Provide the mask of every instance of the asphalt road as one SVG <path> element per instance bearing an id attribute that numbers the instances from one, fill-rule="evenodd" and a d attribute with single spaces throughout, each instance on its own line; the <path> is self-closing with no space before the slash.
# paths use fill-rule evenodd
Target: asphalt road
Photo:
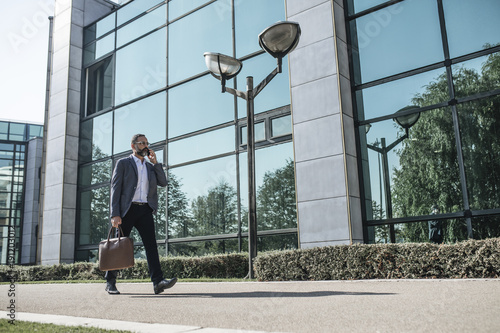
<path id="1" fill-rule="evenodd" d="M 60 315 L 144 323 L 179 325 L 195 329 L 206 328 L 230 329 L 245 331 L 284 332 L 493 332 L 500 332 L 500 279 L 462 279 L 458 280 L 378 280 L 299 282 L 268 282 L 178 283 L 163 294 L 154 295 L 151 283 L 117 283 L 120 295 L 108 295 L 104 290 L 104 284 L 15 284 L 15 297 L 8 297 L 10 285 L 0 285 L 0 294 L 3 300 L 0 310 L 9 311 L 8 306 L 14 300 L 18 320 L 23 320 L 23 313 Z M 158 328 L 150 331 L 167 331 Z M 211 332 L 221 332 L 206 329 Z"/>

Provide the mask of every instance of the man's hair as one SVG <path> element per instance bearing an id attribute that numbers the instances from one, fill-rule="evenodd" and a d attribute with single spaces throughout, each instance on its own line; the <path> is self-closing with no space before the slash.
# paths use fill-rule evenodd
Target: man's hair
<path id="1" fill-rule="evenodd" d="M 138 138 L 142 136 L 146 137 L 145 136 L 144 134 L 136 134 L 132 137 L 131 142 L 131 144 L 135 144 L 136 143 Z"/>

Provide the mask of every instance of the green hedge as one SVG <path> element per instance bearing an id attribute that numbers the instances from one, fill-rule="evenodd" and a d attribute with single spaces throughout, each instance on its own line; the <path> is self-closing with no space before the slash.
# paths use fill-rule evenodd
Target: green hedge
<path id="1" fill-rule="evenodd" d="M 486 240 L 472 240 L 450 245 L 439 245 L 428 243 L 383 244 L 369 245 L 363 244 L 334 246 L 292 251 L 270 252 L 259 255 L 255 260 L 256 277 L 262 281 L 309 280 L 341 280 L 364 279 L 401 279 L 438 278 L 500 278 L 500 237 Z"/>
<path id="2" fill-rule="evenodd" d="M 334 246 L 300 250 L 264 252 L 259 254 L 254 263 L 256 279 L 263 281 L 312 280 L 392 279 L 445 278 L 500 278 L 500 237 L 486 240 L 472 240 L 450 245 L 437 245 L 429 243 L 385 244 L 369 245 L 363 244 Z M 242 253 L 199 257 L 165 257 L 160 260 L 165 277 L 176 276 L 180 278 L 245 278 L 248 270 L 248 254 Z M 9 266 L 0 266 L 0 282 L 10 281 L 12 276 L 15 281 L 87 280 L 100 280 L 104 278 L 104 272 L 100 271 L 97 264 L 81 262 L 73 264 L 64 264 L 48 266 L 15 266 L 12 271 Z M 121 271 L 121 279 L 149 279 L 146 260 L 136 260 L 136 266 Z"/>
<path id="3" fill-rule="evenodd" d="M 198 257 L 161 257 L 160 261 L 163 271 L 167 277 L 177 276 L 179 278 L 198 278 L 202 277 L 211 278 L 242 278 L 246 276 L 248 271 L 248 255 L 243 253 L 241 254 L 233 254 Z M 68 264 L 25 266 L 14 266 L 12 270 L 9 266 L 0 266 L 0 282 L 5 282 L 13 280 L 17 282 L 30 281 L 84 280 L 99 280 L 104 279 L 104 272 L 99 270 L 97 263 L 80 262 L 72 264 Z M 121 279 L 149 279 L 148 267 L 146 260 L 135 260 L 135 266 L 132 268 L 121 270 Z"/>

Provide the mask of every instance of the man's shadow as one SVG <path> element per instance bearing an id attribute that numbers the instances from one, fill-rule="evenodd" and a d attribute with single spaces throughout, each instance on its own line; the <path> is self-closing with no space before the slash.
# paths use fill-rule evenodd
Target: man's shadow
<path id="1" fill-rule="evenodd" d="M 210 293 L 168 293 L 155 295 L 140 293 L 121 293 L 121 295 L 129 296 L 132 298 L 147 298 L 158 297 L 181 298 L 288 298 L 317 297 L 340 296 L 367 296 L 394 295 L 394 293 L 357 292 L 327 291 L 294 292 L 284 292 L 262 291 L 253 291 L 251 292 L 218 293 L 220 292 Z"/>

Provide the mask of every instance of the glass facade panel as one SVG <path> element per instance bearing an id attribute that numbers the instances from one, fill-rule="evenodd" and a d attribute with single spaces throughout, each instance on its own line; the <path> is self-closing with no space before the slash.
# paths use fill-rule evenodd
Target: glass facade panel
<path id="1" fill-rule="evenodd" d="M 113 116 L 112 111 L 85 121 L 81 123 L 79 152 L 80 156 L 80 162 L 84 163 L 110 156 L 112 153 L 112 142 L 113 120 Z"/>
<path id="2" fill-rule="evenodd" d="M 79 186 L 87 186 L 99 184 L 103 183 L 107 183 L 111 180 L 112 168 L 111 170 L 112 164 L 110 159 L 105 161 L 96 163 L 80 167 L 79 174 Z"/>
<path id="3" fill-rule="evenodd" d="M 107 16 L 97 22 L 96 23 L 96 38 L 98 38 L 115 28 L 116 12 L 113 12 Z"/>
<path id="4" fill-rule="evenodd" d="M 258 35 L 269 26 L 277 22 L 286 20 L 284 8 L 285 4 L 283 0 L 243 0 L 234 2 L 235 10 L 235 31 L 237 43 L 236 44 L 236 57 L 238 58 L 261 50 L 258 40 Z"/>
<path id="5" fill-rule="evenodd" d="M 389 0 L 347 0 L 348 10 L 350 15 L 351 14 L 358 13 L 388 1 Z"/>
<path id="6" fill-rule="evenodd" d="M 453 65 L 452 68 L 454 87 L 456 98 L 465 97 L 479 93 L 497 89 L 500 89 L 500 53 L 494 53 L 487 56 L 485 56 Z"/>
<path id="7" fill-rule="evenodd" d="M 109 208 L 109 186 L 105 186 L 99 188 L 86 191 L 83 191 L 80 196 L 79 236 L 79 245 L 98 244 L 102 239 L 107 238 L 110 225 Z"/>
<path id="8" fill-rule="evenodd" d="M 357 84 L 371 81 L 444 60 L 443 49 L 440 34 L 437 5 L 435 0 L 422 0 L 418 1 L 403 1 L 396 7 L 390 6 L 373 13 L 363 16 L 351 22 L 352 39 L 354 44 L 353 55 L 355 74 L 355 80 Z"/>
<path id="9" fill-rule="evenodd" d="M 500 31 L 500 5 L 497 0 L 479 0 L 475 1 L 459 0 L 443 0 L 444 11 L 450 54 L 452 58 L 494 46 L 500 44 L 500 34 L 497 32 Z M 464 22 L 482 22 L 479 24 L 464 24 Z"/>
<path id="10" fill-rule="evenodd" d="M 285 116 L 271 119 L 271 137 L 275 137 L 287 135 L 292 134 L 292 119 L 291 115 L 287 115 L 289 116 Z"/>
<path id="11" fill-rule="evenodd" d="M 26 124 L 10 123 L 9 136 L 9 140 L 16 141 L 22 141 L 26 140 L 27 137 L 26 132 Z"/>
<path id="12" fill-rule="evenodd" d="M 113 153 L 116 154 L 131 150 L 131 139 L 134 134 L 141 133 L 145 134 L 151 144 L 164 140 L 166 136 L 166 92 L 161 92 L 154 95 L 136 102 L 120 108 L 115 111 L 114 128 L 114 148 Z"/>
<path id="13" fill-rule="evenodd" d="M 187 16 L 181 20 L 176 21 L 169 25 L 168 48 L 169 52 L 168 59 L 168 81 L 170 85 L 177 82 L 203 72 L 207 70 L 203 56 L 204 52 L 216 52 L 229 55 L 232 55 L 232 24 L 231 11 L 219 11 L 220 6 L 219 2 L 215 2 Z"/>
<path id="14" fill-rule="evenodd" d="M 367 220 L 426 215 L 430 213 L 429 209 L 434 204 L 440 205 L 443 213 L 456 212 L 462 205 L 462 195 L 453 127 L 453 120 L 449 109 L 438 109 L 433 111 L 422 112 L 418 121 L 409 131 L 409 137 L 404 139 L 404 131 L 392 120 L 374 123 L 366 135 L 368 159 L 364 161 L 364 185 L 366 198 L 371 201 L 372 205 L 367 207 Z M 388 189 L 383 185 L 387 182 L 391 185 Z M 387 198 L 391 199 L 392 205 L 388 204 Z"/>
<path id="15" fill-rule="evenodd" d="M 208 2 L 208 0 L 171 0 L 168 4 L 168 9 L 169 21 L 173 20 L 182 15 Z M 227 11 L 227 10 L 231 11 L 231 4 L 227 1 L 221 1 L 217 4 L 220 8 L 220 11 Z"/>
<path id="16" fill-rule="evenodd" d="M 266 140 L 266 128 L 265 123 L 266 122 L 263 121 L 259 122 L 255 122 L 254 125 L 254 141 L 257 142 Z M 248 133 L 247 126 L 241 126 L 240 129 L 240 144 L 245 145 L 247 144 L 247 135 Z"/>
<path id="17" fill-rule="evenodd" d="M 407 106 L 413 105 L 421 107 L 443 102 L 449 100 L 449 94 L 445 68 L 442 68 L 379 85 L 356 91 L 356 96 L 357 108 L 359 120 L 363 120 L 370 119 L 394 113 Z M 439 91 L 439 93 L 432 94 L 432 98 L 429 93 L 433 91 Z"/>
<path id="18" fill-rule="evenodd" d="M 254 112 L 256 114 L 290 104 L 290 93 L 288 69 L 288 57 L 285 57 L 282 64 L 283 72 L 276 76 L 254 100 Z M 276 67 L 276 59 L 270 57 L 267 53 L 262 55 L 252 58 L 243 62 L 243 68 L 237 77 L 237 86 L 241 89 L 246 90 L 246 76 L 253 76 L 254 83 L 254 88 L 272 72 Z M 246 117 L 247 108 L 245 100 L 238 98 L 238 118 Z"/>
<path id="19" fill-rule="evenodd" d="M 129 42 L 162 25 L 166 24 L 166 5 L 163 5 L 121 28 L 117 32 L 117 48 L 118 48 Z"/>
<path id="20" fill-rule="evenodd" d="M 173 165 L 217 155 L 234 151 L 235 138 L 234 127 L 230 126 L 195 136 L 173 142 L 169 144 L 168 155 L 169 153 L 169 165 Z"/>
<path id="21" fill-rule="evenodd" d="M 148 10 L 157 5 L 164 2 L 160 0 L 141 0 L 139 1 L 132 1 L 128 3 L 122 7 L 117 11 L 117 26 L 119 26 Z"/>
<path id="22" fill-rule="evenodd" d="M 236 166 L 236 160 L 234 156 L 230 156 L 181 167 L 170 169 L 169 174 L 170 183 L 169 190 L 169 238 L 177 238 L 234 233 L 238 232 L 237 205 Z"/>
<path id="23" fill-rule="evenodd" d="M 112 105 L 113 87 L 113 67 L 112 56 L 86 69 L 86 93 L 85 100 L 86 104 L 85 107 L 87 116 L 106 109 Z"/>
<path id="24" fill-rule="evenodd" d="M 482 217 L 472 218 L 472 226 L 474 235 L 474 239 L 482 239 L 499 237 L 500 233 L 500 216 L 488 216 Z"/>
<path id="25" fill-rule="evenodd" d="M 171 138 L 227 122 L 234 120 L 234 99 L 227 95 L 220 92 L 220 82 L 216 80 L 210 75 L 206 75 L 196 80 L 190 81 L 182 85 L 170 89 L 168 93 L 168 136 Z"/>
<path id="26" fill-rule="evenodd" d="M 169 244 L 169 254 L 175 256 L 202 256 L 214 254 L 227 253 L 231 253 L 238 252 L 238 239 L 226 239 L 224 240 L 200 241 L 195 242 L 177 243 Z M 221 275 L 221 278 L 226 277 Z"/>
<path id="27" fill-rule="evenodd" d="M 163 28 L 121 49 L 116 52 L 116 68 L 115 91 L 115 106 L 120 104 L 162 88 L 166 87 L 166 28 Z"/>
<path id="28" fill-rule="evenodd" d="M 479 210 L 484 209 L 491 209 L 500 207 L 500 174 L 491 170 L 500 170 L 500 96 L 479 100 L 478 101 L 460 104 L 458 105 L 460 130 L 469 197 L 470 205 L 471 209 Z"/>

